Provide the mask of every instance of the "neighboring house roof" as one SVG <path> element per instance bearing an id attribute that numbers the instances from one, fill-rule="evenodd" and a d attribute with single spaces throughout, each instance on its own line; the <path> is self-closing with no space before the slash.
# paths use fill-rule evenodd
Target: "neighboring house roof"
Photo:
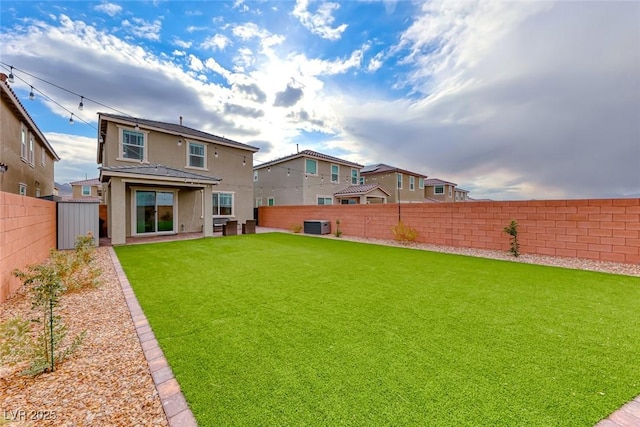
<path id="1" fill-rule="evenodd" d="M 157 165 L 114 166 L 108 167 L 101 167 L 100 179 L 102 183 L 107 181 L 106 176 L 150 176 L 165 180 L 180 180 L 185 182 L 210 183 L 218 183 L 223 179 L 193 173 L 182 170 L 169 167 L 157 164 Z"/>
<path id="2" fill-rule="evenodd" d="M 109 121 L 124 123 L 131 125 L 137 125 L 142 128 L 154 130 L 182 137 L 190 137 L 195 138 L 209 142 L 254 152 L 258 152 L 259 148 L 208 133 L 179 124 L 163 122 L 146 119 L 103 113 L 99 112 L 100 132 L 101 135 L 106 134 L 106 123 L 102 123 L 102 117 Z M 103 139 L 99 138 L 99 154 L 98 163 L 101 163 Z"/>
<path id="3" fill-rule="evenodd" d="M 378 184 L 367 184 L 361 185 L 350 186 L 333 194 L 336 196 L 349 196 L 364 195 L 369 193 L 377 189 L 381 190 L 381 191 L 390 196 L 390 193 L 383 187 Z"/>
<path id="4" fill-rule="evenodd" d="M 444 185 L 450 185 L 455 186 L 458 184 L 451 182 L 435 178 L 431 179 L 425 180 L 424 184 L 425 186 Z"/>
<path id="5" fill-rule="evenodd" d="M 426 178 L 427 176 L 422 174 L 410 171 L 381 163 L 381 164 L 370 165 L 366 166 L 360 170 L 360 175 L 370 175 L 384 173 L 394 172 Z"/>
<path id="6" fill-rule="evenodd" d="M 79 181 L 71 182 L 70 185 L 74 185 L 81 186 L 79 185 L 86 186 L 100 186 L 101 182 L 99 178 L 94 178 L 92 179 L 88 179 Z"/>
<path id="7" fill-rule="evenodd" d="M 353 162 L 352 162 L 328 155 L 311 150 L 303 150 L 303 151 L 267 162 L 261 164 L 253 167 L 254 171 L 255 170 L 275 165 L 281 163 L 298 158 L 304 157 L 308 157 L 323 160 L 329 162 L 336 163 L 360 169 L 364 166 Z"/>
<path id="8" fill-rule="evenodd" d="M 8 82 L 6 81 L 7 77 L 4 73 L 0 73 L 0 77 L 1 85 L 0 96 L 8 100 L 8 102 L 14 112 L 26 122 L 31 131 L 37 135 L 44 145 L 46 149 L 51 155 L 55 161 L 59 161 L 60 158 L 55 151 L 29 114 L 24 106 L 21 102 L 16 94 L 10 86 Z"/>

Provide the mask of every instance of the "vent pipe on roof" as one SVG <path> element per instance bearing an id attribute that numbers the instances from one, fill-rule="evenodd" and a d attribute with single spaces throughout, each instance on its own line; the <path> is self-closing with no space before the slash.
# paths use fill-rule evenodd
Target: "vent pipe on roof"
<path id="1" fill-rule="evenodd" d="M 179 116 L 179 122 L 182 127 L 183 124 L 183 116 Z"/>

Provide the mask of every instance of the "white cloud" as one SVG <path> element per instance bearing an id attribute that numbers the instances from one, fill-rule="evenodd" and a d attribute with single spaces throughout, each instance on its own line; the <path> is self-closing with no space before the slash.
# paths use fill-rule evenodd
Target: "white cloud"
<path id="1" fill-rule="evenodd" d="M 187 49 L 191 48 L 192 44 L 192 42 L 190 41 L 186 41 L 176 38 L 173 41 L 173 45 L 174 45 L 183 49 Z"/>
<path id="2" fill-rule="evenodd" d="M 185 51 L 175 50 L 172 52 L 173 57 L 174 56 L 185 56 L 186 54 L 186 52 Z"/>
<path id="3" fill-rule="evenodd" d="M 381 68 L 383 64 L 383 59 L 384 53 L 380 52 L 374 56 L 369 62 L 367 69 L 368 72 L 374 72 Z"/>
<path id="4" fill-rule="evenodd" d="M 49 142 L 54 148 L 61 160 L 54 165 L 55 179 L 57 182 L 66 183 L 84 179 L 85 177 L 92 178 L 98 177 L 99 172 L 97 168 L 96 159 L 97 138 L 93 137 L 84 137 L 70 134 L 51 132 L 45 132 L 45 136 Z"/>
<path id="5" fill-rule="evenodd" d="M 334 28 L 331 26 L 335 20 L 332 13 L 340 7 L 339 3 L 325 2 L 321 2 L 315 14 L 308 11 L 310 0 L 297 0 L 292 14 L 300 21 L 303 26 L 313 33 L 325 39 L 334 40 L 338 40 L 347 28 L 347 24 L 342 24 Z"/>
<path id="6" fill-rule="evenodd" d="M 133 17 L 131 21 L 127 20 L 123 20 L 122 23 L 123 28 L 127 29 L 133 34 L 138 37 L 140 37 L 155 41 L 160 41 L 160 33 L 162 26 L 161 21 L 157 19 L 152 22 L 146 21 L 142 19 Z"/>
<path id="7" fill-rule="evenodd" d="M 112 17 L 118 14 L 122 11 L 122 7 L 119 5 L 112 3 L 103 3 L 94 7 L 94 10 L 105 13 Z"/>
<path id="8" fill-rule="evenodd" d="M 194 55 L 190 54 L 188 57 L 188 60 L 189 68 L 194 71 L 198 72 L 202 71 L 206 68 L 205 67 L 202 61 Z"/>
<path id="9" fill-rule="evenodd" d="M 188 26 L 187 25 L 186 30 L 188 33 L 192 33 L 198 31 L 203 31 L 208 29 L 207 27 L 203 26 Z"/>
<path id="10" fill-rule="evenodd" d="M 214 51 L 218 50 L 219 51 L 223 51 L 231 42 L 229 38 L 223 35 L 219 34 L 215 34 L 214 36 L 208 37 L 205 41 L 200 44 L 200 47 L 206 49 L 210 49 Z"/>

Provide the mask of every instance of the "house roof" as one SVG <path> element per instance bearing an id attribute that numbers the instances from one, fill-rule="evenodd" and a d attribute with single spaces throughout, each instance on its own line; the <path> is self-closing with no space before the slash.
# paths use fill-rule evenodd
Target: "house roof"
<path id="1" fill-rule="evenodd" d="M 187 182 L 210 183 L 218 183 L 223 179 L 198 174 L 157 164 L 155 165 L 141 165 L 123 166 L 101 167 L 100 179 L 102 183 L 108 181 L 105 177 L 114 176 L 126 176 L 130 175 L 137 176 L 143 176 L 174 180 L 179 180 Z"/>
<path id="2" fill-rule="evenodd" d="M 449 185 L 456 186 L 457 184 L 455 183 L 436 178 L 432 178 L 432 179 L 425 180 L 424 184 L 425 186 L 442 185 Z"/>
<path id="3" fill-rule="evenodd" d="M 383 187 L 378 184 L 366 184 L 364 185 L 360 185 L 350 186 L 333 194 L 336 196 L 347 196 L 364 195 L 369 193 L 377 189 L 381 190 L 383 192 L 388 196 L 391 194 Z"/>
<path id="4" fill-rule="evenodd" d="M 74 185 L 93 186 L 99 186 L 101 185 L 101 181 L 97 178 L 91 178 L 93 179 L 88 179 L 79 181 L 71 182 L 70 185 Z"/>
<path id="5" fill-rule="evenodd" d="M 368 165 L 361 169 L 360 172 L 361 175 L 370 175 L 384 173 L 394 172 L 426 178 L 427 176 L 422 174 L 410 171 L 386 164 L 380 163 L 381 164 Z"/>
<path id="6" fill-rule="evenodd" d="M 271 166 L 291 160 L 298 158 L 304 157 L 308 157 L 323 160 L 330 162 L 344 165 L 360 169 L 363 165 L 338 158 L 311 150 L 303 150 L 301 152 L 286 156 L 263 163 L 254 167 L 253 169 L 256 170 Z"/>
<path id="7" fill-rule="evenodd" d="M 11 108 L 17 115 L 23 119 L 32 132 L 36 134 L 46 149 L 51 155 L 55 161 L 59 161 L 60 158 L 36 124 L 7 81 L 7 77 L 5 73 L 0 73 L 0 86 L 1 88 L 0 93 L 1 97 L 7 99 Z"/>
<path id="8" fill-rule="evenodd" d="M 111 114 L 99 112 L 100 134 L 102 135 L 106 134 L 106 121 L 118 122 L 135 126 L 136 124 L 141 128 L 154 130 L 182 137 L 187 137 L 196 138 L 203 141 L 222 145 L 254 152 L 258 152 L 259 148 L 195 129 L 179 124 L 163 122 L 146 119 Z M 105 142 L 99 138 L 98 157 L 98 163 L 101 163 L 102 146 Z M 103 124 L 103 118 L 106 120 Z"/>

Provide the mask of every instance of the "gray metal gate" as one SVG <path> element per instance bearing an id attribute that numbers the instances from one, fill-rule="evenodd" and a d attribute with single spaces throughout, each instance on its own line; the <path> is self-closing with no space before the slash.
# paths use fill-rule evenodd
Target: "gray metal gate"
<path id="1" fill-rule="evenodd" d="M 76 237 L 80 235 L 86 235 L 89 231 L 94 235 L 96 247 L 98 245 L 99 237 L 99 202 L 58 201 L 57 206 L 57 250 L 74 249 Z"/>

